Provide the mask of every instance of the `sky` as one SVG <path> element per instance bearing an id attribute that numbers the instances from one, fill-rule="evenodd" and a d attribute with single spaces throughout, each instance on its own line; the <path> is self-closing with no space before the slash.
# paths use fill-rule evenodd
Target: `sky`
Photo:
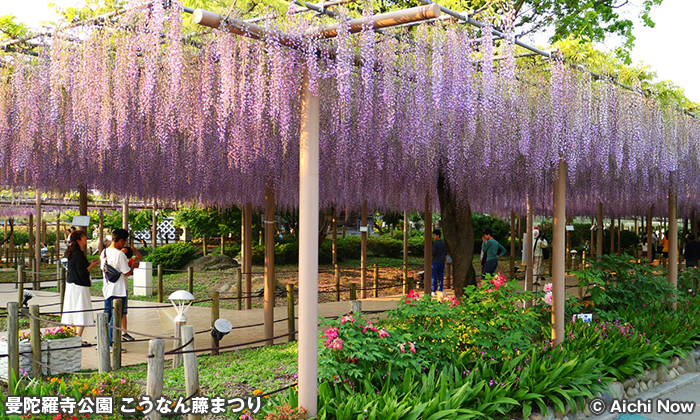
<path id="1" fill-rule="evenodd" d="M 700 80 L 698 66 L 700 59 L 696 45 L 698 18 L 700 14 L 700 0 L 664 0 L 663 5 L 653 8 L 651 16 L 656 24 L 655 28 L 644 27 L 638 16 L 638 6 L 642 0 L 630 0 L 634 6 L 624 15 L 635 22 L 634 36 L 636 36 L 635 47 L 632 53 L 632 58 L 635 63 L 642 63 L 657 73 L 658 80 L 670 80 L 685 90 L 686 95 L 690 100 L 700 103 Z M 58 18 L 49 3 L 53 3 L 60 8 L 82 4 L 82 0 L 0 0 L 0 15 L 13 14 L 22 22 L 31 27 L 38 27 L 42 21 L 52 21 Z M 543 43 L 536 39 L 537 44 Z"/>

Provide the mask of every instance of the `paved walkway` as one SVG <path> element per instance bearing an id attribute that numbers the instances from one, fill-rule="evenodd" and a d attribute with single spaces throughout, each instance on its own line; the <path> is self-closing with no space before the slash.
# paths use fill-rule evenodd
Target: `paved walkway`
<path id="1" fill-rule="evenodd" d="M 127 330 L 162 337 L 172 337 L 173 333 L 172 323 L 165 312 L 174 317 L 175 311 L 172 305 L 141 301 L 129 300 Z M 220 309 L 220 318 L 225 318 L 232 323 L 234 330 L 221 340 L 220 347 L 264 339 L 264 326 L 259 326 L 236 329 L 234 328 L 244 326 L 264 323 L 264 309 L 256 309 L 239 311 L 235 310 Z M 211 337 L 209 333 L 211 322 L 211 307 L 193 306 L 186 311 L 187 325 L 195 325 L 195 331 L 205 331 L 196 335 L 195 348 L 211 348 Z M 148 337 L 131 334 L 138 340 L 134 342 L 122 342 L 127 351 L 122 358 L 122 366 L 145 363 L 148 350 Z M 55 313 L 58 309 L 59 295 L 54 292 L 41 291 L 33 292 L 35 296 L 29 303 L 43 305 L 56 304 L 51 306 L 41 307 L 41 314 Z M 362 302 L 362 311 L 382 311 L 395 308 L 400 296 L 367 299 Z M 342 315 L 350 311 L 350 303 L 346 301 L 319 304 L 319 316 L 325 317 Z M 17 300 L 17 293 L 12 284 L 0 284 L 0 307 L 6 308 L 8 302 Z M 94 347 L 84 348 L 82 363 L 83 369 L 97 369 L 97 355 Z M 274 337 L 287 333 L 287 320 L 274 323 Z M 87 327 L 84 333 L 84 340 L 95 344 L 96 327 Z M 274 316 L 275 320 L 287 319 L 287 306 L 275 308 Z M 103 308 L 103 300 L 98 297 L 92 296 L 93 309 Z M 174 347 L 174 340 L 166 340 L 166 350 Z M 275 340 L 275 343 L 282 343 L 288 340 L 284 338 Z M 299 307 L 295 306 L 295 311 L 297 318 Z M 0 336 L 5 336 L 6 332 L 0 332 Z M 250 346 L 260 346 L 260 342 Z"/>

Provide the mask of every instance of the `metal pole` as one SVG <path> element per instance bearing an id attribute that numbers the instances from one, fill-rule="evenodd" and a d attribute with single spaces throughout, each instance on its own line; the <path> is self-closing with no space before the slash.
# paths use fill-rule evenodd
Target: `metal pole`
<path id="1" fill-rule="evenodd" d="M 299 245 L 299 371 L 298 375 L 299 391 L 299 404 L 308 410 L 308 417 L 315 417 L 317 413 L 317 389 L 318 381 L 317 346 L 318 288 L 318 237 L 317 233 L 318 221 L 319 193 L 319 98 L 312 94 L 308 85 L 308 74 L 304 79 L 301 102 L 300 149 Z"/>
<path id="2" fill-rule="evenodd" d="M 564 330 L 565 282 L 565 269 L 566 247 L 565 243 L 566 193 L 566 165 L 564 161 L 560 159 L 558 167 L 558 176 L 554 183 L 553 200 L 553 253 L 552 251 L 553 275 L 552 336 L 552 340 L 555 346 L 563 342 L 564 338 Z"/>

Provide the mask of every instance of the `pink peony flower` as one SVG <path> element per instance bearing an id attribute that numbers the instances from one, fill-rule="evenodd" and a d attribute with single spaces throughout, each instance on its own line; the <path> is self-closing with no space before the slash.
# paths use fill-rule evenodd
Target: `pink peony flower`
<path id="1" fill-rule="evenodd" d="M 329 343 L 339 336 L 338 332 L 338 328 L 332 327 L 327 330 L 325 334 L 326 340 L 324 340 L 325 343 Z"/>
<path id="2" fill-rule="evenodd" d="M 553 287 L 553 284 L 551 283 L 547 283 L 544 287 L 544 292 L 551 292 Z"/>
<path id="3" fill-rule="evenodd" d="M 547 305 L 552 306 L 553 302 L 553 295 L 551 291 L 549 292 L 547 292 L 544 297 L 544 300 Z"/>
<path id="4" fill-rule="evenodd" d="M 341 318 L 341 325 L 348 321 L 352 323 L 354 323 L 355 319 L 350 315 L 347 315 Z"/>
<path id="5" fill-rule="evenodd" d="M 343 346 L 342 343 L 344 342 L 339 338 L 335 338 L 327 347 L 327 348 L 332 349 L 342 350 Z"/>

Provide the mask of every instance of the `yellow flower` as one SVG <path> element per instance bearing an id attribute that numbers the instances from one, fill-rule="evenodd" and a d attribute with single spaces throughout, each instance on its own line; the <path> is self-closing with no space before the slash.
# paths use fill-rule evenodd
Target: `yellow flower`
<path id="1" fill-rule="evenodd" d="M 261 395 L 263 393 L 260 389 L 256 389 L 253 393 L 255 395 Z"/>

